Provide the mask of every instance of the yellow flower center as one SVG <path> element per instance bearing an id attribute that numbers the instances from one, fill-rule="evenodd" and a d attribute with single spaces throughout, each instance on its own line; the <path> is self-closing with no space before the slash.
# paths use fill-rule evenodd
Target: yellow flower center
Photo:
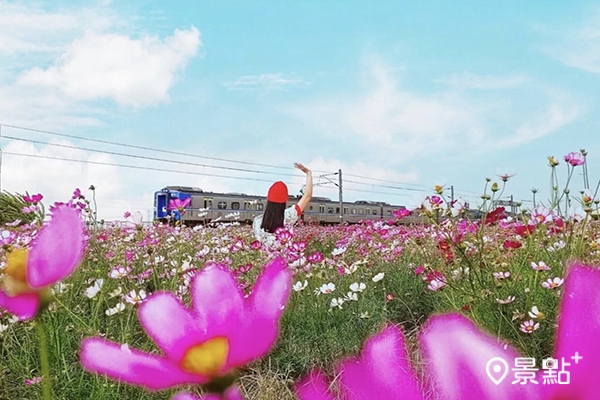
<path id="1" fill-rule="evenodd" d="M 207 376 L 216 376 L 225 363 L 229 349 L 228 340 L 223 337 L 216 337 L 205 342 L 191 347 L 186 351 L 180 365 L 185 370 L 189 372 Z"/>
<path id="2" fill-rule="evenodd" d="M 2 281 L 2 288 L 6 294 L 12 297 L 21 294 L 34 292 L 36 291 L 27 284 L 27 261 L 28 253 L 26 249 L 16 249 L 7 254 L 7 265 L 4 271 L 4 278 Z"/>

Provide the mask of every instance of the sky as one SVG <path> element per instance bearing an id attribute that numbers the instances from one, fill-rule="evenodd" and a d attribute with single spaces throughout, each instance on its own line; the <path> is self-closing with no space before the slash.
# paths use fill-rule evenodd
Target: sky
<path id="1" fill-rule="evenodd" d="M 68 200 L 76 187 L 90 197 L 89 185 L 94 185 L 98 216 L 107 220 L 122 219 L 124 212 L 141 211 L 146 218 L 152 214 L 153 193 L 168 185 L 194 186 L 207 191 L 265 195 L 272 181 L 284 180 L 291 194 L 299 194 L 305 176 L 293 168 L 293 161 L 302 162 L 314 171 L 315 195 L 338 200 L 337 171 L 341 169 L 344 201 L 370 200 L 414 207 L 439 184 L 476 206 L 488 178 L 498 182 L 502 173 L 514 174 L 501 195 L 531 206 L 532 188 L 538 189 L 537 201 L 550 199 L 549 155 L 559 159 L 559 184 L 565 185 L 567 169 L 562 156 L 586 148 L 590 185 L 594 189 L 600 177 L 600 6 L 591 1 L 543 2 L 351 1 L 145 1 L 37 2 L 0 0 L 0 68 L 1 190 L 44 194 L 44 204 Z M 583 189 L 582 168 L 578 166 L 569 187 L 573 193 Z"/>

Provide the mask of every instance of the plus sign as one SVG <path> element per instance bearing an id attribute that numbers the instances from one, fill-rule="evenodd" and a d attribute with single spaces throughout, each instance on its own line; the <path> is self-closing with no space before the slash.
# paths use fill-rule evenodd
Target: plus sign
<path id="1" fill-rule="evenodd" d="M 576 362 L 574 363 L 578 364 L 578 361 L 582 359 L 584 357 L 579 356 L 578 352 L 576 352 L 574 356 L 570 357 Z"/>

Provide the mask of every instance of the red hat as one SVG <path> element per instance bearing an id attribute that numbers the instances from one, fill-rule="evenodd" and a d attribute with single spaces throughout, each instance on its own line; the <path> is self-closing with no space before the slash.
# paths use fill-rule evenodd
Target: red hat
<path id="1" fill-rule="evenodd" d="M 268 201 L 276 203 L 286 203 L 289 197 L 288 194 L 288 189 L 284 182 L 280 181 L 276 181 L 270 188 L 268 192 L 268 196 L 267 197 Z"/>

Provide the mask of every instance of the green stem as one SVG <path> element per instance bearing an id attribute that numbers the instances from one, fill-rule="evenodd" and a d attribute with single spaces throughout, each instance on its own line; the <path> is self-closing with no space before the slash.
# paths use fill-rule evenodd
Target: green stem
<path id="1" fill-rule="evenodd" d="M 51 380 L 49 359 L 46 335 L 45 333 L 43 324 L 39 318 L 35 323 L 39 344 L 40 360 L 41 364 L 42 378 L 42 391 L 44 400 L 49 400 L 53 399 L 52 390 L 52 385 Z"/>

